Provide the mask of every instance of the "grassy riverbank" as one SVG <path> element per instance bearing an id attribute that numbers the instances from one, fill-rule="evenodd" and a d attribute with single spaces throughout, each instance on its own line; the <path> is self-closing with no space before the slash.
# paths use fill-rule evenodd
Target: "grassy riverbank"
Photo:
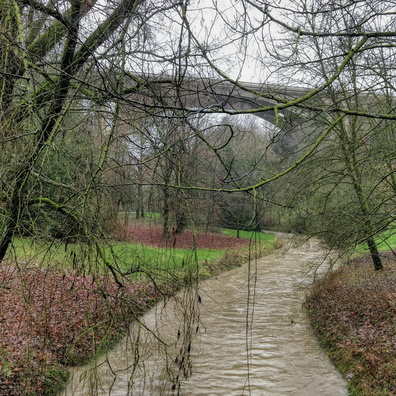
<path id="1" fill-rule="evenodd" d="M 0 273 L 0 317 L 2 324 L 0 343 L 0 394 L 5 396 L 44 395 L 55 395 L 67 379 L 67 366 L 81 363 L 104 351 L 121 337 L 130 322 L 157 301 L 174 293 L 188 282 L 211 276 L 245 262 L 250 258 L 267 253 L 275 248 L 275 238 L 271 236 L 244 234 L 245 241 L 220 234 L 195 234 L 187 233 L 170 242 L 162 241 L 153 242 L 159 230 L 136 227 L 127 235 L 132 242 L 125 240 L 99 242 L 96 246 L 77 244 L 48 243 L 44 241 L 16 240 L 7 260 L 3 264 Z M 252 237 L 258 241 L 265 238 L 266 242 L 252 243 Z"/>
<path id="2" fill-rule="evenodd" d="M 396 256 L 392 253 L 382 253 L 385 269 L 381 271 L 374 271 L 368 254 L 364 254 L 353 260 L 348 264 L 330 274 L 321 282 L 316 285 L 307 300 L 306 305 L 313 328 L 321 344 L 340 371 L 349 381 L 350 396 L 385 396 L 396 395 Z"/>

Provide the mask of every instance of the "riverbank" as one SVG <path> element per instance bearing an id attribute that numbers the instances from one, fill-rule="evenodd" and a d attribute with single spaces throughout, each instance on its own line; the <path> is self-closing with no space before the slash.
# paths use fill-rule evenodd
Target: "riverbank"
<path id="1" fill-rule="evenodd" d="M 318 241 L 301 242 L 294 240 L 284 242 L 284 247 L 269 255 L 201 282 L 198 288 L 187 288 L 173 298 L 161 303 L 140 318 L 140 323 L 132 326 L 127 337 L 106 355 L 97 361 L 72 370 L 70 383 L 62 396 L 88 396 L 93 385 L 102 395 L 123 396 L 127 393 L 135 396 L 180 394 L 192 396 L 213 395 L 239 396 L 246 394 L 269 396 L 297 395 L 302 396 L 335 395 L 347 396 L 347 384 L 322 351 L 311 332 L 305 310 L 302 306 L 306 291 L 316 273 L 316 264 L 330 265 L 330 260 Z M 136 349 L 136 340 L 142 340 Z"/>
<path id="2" fill-rule="evenodd" d="M 29 260 L 16 262 L 9 260 L 4 262 L 0 274 L 0 319 L 2 323 L 0 342 L 0 394 L 5 396 L 44 395 L 55 395 L 63 388 L 68 378 L 68 367 L 88 361 L 115 344 L 125 333 L 131 322 L 158 301 L 180 289 L 187 281 L 191 281 L 186 261 L 183 268 L 159 268 L 160 277 L 149 277 L 138 280 L 133 276 L 124 275 L 117 266 L 113 268 L 119 279 L 112 274 L 105 275 L 84 273 L 77 264 L 77 270 L 65 265 L 52 266 L 46 263 Z M 199 264 L 200 270 L 193 275 L 206 278 L 246 262 L 252 255 L 248 239 L 244 244 L 246 248 L 233 249 L 217 260 L 208 260 Z M 220 248 L 225 243 L 242 244 L 240 240 L 219 235 L 210 239 L 211 247 L 215 241 Z M 257 244 L 256 255 L 265 254 L 266 249 L 259 249 Z"/>
<path id="3" fill-rule="evenodd" d="M 10 262 L 4 264 L 0 274 L 1 328 L 0 351 L 0 394 L 6 396 L 21 396 L 56 395 L 65 385 L 68 378 L 67 367 L 85 362 L 115 344 L 125 332 L 130 321 L 143 313 L 165 294 L 165 288 L 161 286 L 161 293 L 152 283 L 144 281 L 129 282 L 125 280 L 122 288 L 109 276 L 80 275 L 70 270 L 62 272 L 44 268 L 18 265 Z M 168 292 L 172 293 L 172 288 L 168 287 Z"/>
<path id="4" fill-rule="evenodd" d="M 315 333 L 320 343 L 339 370 L 349 380 L 349 391 L 351 396 L 385 396 L 396 395 L 396 257 L 391 253 L 384 253 L 383 257 L 385 270 L 381 271 L 374 271 L 369 256 L 365 255 L 334 271 L 316 285 L 313 289 L 305 304 Z"/>

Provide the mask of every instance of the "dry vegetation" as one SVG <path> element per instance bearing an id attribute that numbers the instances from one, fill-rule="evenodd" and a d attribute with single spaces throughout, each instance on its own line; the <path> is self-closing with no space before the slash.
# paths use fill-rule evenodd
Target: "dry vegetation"
<path id="1" fill-rule="evenodd" d="M 51 394 L 68 378 L 65 366 L 80 363 L 115 342 L 125 330 L 129 320 L 141 313 L 157 299 L 159 294 L 152 285 L 140 282 L 126 283 L 122 289 L 110 278 L 105 277 L 98 279 L 91 276 L 81 276 L 69 271 L 62 273 L 10 264 L 7 269 L 0 272 L 1 329 L 0 350 L 0 395 Z M 129 301 L 127 306 L 122 301 Z"/>
<path id="2" fill-rule="evenodd" d="M 385 269 L 381 271 L 374 271 L 368 255 L 354 260 L 348 265 L 332 273 L 322 282 L 315 287 L 311 295 L 307 300 L 306 305 L 317 336 L 323 346 L 342 373 L 348 378 L 350 385 L 350 394 L 363 396 L 396 395 L 396 258 L 391 252 L 383 255 Z"/>

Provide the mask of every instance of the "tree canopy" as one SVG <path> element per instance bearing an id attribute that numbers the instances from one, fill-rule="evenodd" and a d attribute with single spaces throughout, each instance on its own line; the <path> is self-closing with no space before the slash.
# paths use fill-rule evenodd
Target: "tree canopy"
<path id="1" fill-rule="evenodd" d="M 394 152 L 387 143 L 393 139 L 394 107 L 394 42 L 396 33 L 393 1 L 351 1 L 329 2 L 292 0 L 283 2 L 246 0 L 221 4 L 216 2 L 119 0 L 106 2 L 71 0 L 4 0 L 0 6 L 0 73 L 1 215 L 0 260 L 4 257 L 15 234 L 42 234 L 44 223 L 51 217 L 52 235 L 88 238 L 105 232 L 111 216 L 133 186 L 154 186 L 195 196 L 231 192 L 256 196 L 259 190 L 264 202 L 276 202 L 282 207 L 297 207 L 299 202 L 286 203 L 280 193 L 271 196 L 263 189 L 290 174 L 315 184 L 306 188 L 318 190 L 331 205 L 316 201 L 315 215 L 330 207 L 341 215 L 346 209 L 334 196 L 335 191 L 351 200 L 347 217 L 363 231 L 352 238 L 354 243 L 368 241 L 375 261 L 378 255 L 373 244 L 374 234 L 392 224 L 393 214 L 390 208 L 394 199 Z M 215 143 L 207 126 L 197 125 L 194 119 L 197 115 L 236 114 L 260 114 L 274 112 L 276 126 L 273 133 L 267 133 L 260 165 L 256 160 L 245 161 L 244 166 L 234 148 L 239 138 L 232 124 L 222 123 L 225 138 Z M 196 159 L 206 152 L 217 161 L 215 177 L 196 177 L 197 160 L 192 160 L 193 151 Z M 241 89 L 252 98 L 249 108 L 234 108 L 233 103 Z M 315 157 L 326 166 L 314 177 L 305 175 Z M 227 83 L 230 89 L 215 102 L 211 100 L 219 83 Z M 170 172 L 161 179 L 151 177 L 165 162 Z M 193 93 L 199 100 L 192 103 L 188 99 Z M 142 188 L 132 193 L 142 196 Z M 153 147 L 146 150 L 147 141 Z"/>

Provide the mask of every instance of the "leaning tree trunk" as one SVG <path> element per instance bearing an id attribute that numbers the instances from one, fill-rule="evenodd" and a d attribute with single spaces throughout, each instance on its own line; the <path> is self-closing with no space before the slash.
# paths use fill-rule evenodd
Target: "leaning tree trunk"
<path id="1" fill-rule="evenodd" d="M 40 130 L 37 134 L 36 146 L 32 152 L 23 162 L 23 164 L 14 179 L 9 206 L 8 215 L 3 228 L 4 230 L 0 238 L 0 262 L 3 260 L 14 235 L 17 229 L 21 214 L 28 203 L 24 201 L 24 189 L 31 172 L 43 149 L 49 142 L 53 133 L 55 132 L 58 126 L 58 122 L 62 117 L 61 112 L 65 103 L 70 86 L 71 77 L 74 73 L 73 59 L 77 44 L 77 39 L 79 27 L 79 22 L 80 8 L 77 4 L 73 7 L 72 14 L 74 23 L 69 25 L 69 31 L 66 44 L 62 55 L 62 59 L 60 67 L 61 72 L 56 82 L 53 87 L 51 98 L 45 117 L 43 117 Z"/>
<path id="2" fill-rule="evenodd" d="M 364 233 L 364 240 L 367 242 L 375 270 L 379 270 L 383 269 L 383 266 L 381 258 L 379 254 L 376 242 L 374 238 L 374 229 L 371 217 L 371 210 L 367 195 L 364 190 L 362 180 L 362 170 L 357 158 L 356 145 L 357 126 L 355 125 L 356 117 L 351 119 L 352 120 L 349 126 L 352 136 L 348 138 L 347 128 L 343 122 L 341 122 L 340 134 L 343 153 L 344 154 L 345 162 L 360 208 L 361 213 L 364 219 L 363 231 Z"/>
<path id="3" fill-rule="evenodd" d="M 367 239 L 367 244 L 369 248 L 370 253 L 374 266 L 375 270 L 382 270 L 383 268 L 382 260 L 381 260 L 377 246 L 377 245 L 373 237 L 371 237 Z"/>

